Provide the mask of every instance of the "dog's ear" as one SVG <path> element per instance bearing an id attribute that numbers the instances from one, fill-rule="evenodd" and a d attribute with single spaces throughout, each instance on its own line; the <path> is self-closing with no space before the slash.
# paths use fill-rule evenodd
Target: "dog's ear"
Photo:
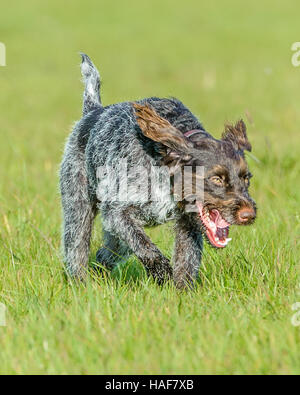
<path id="1" fill-rule="evenodd" d="M 230 124 L 226 124 L 225 127 L 225 131 L 222 136 L 222 140 L 231 142 L 236 150 L 242 150 L 242 151 L 246 150 L 251 151 L 252 147 L 248 139 L 246 131 L 246 126 L 243 120 L 239 120 L 234 126 Z"/>
<path id="2" fill-rule="evenodd" d="M 141 105 L 133 102 L 133 105 L 138 124 L 144 136 L 158 143 L 162 144 L 161 154 L 166 157 L 167 162 L 173 160 L 180 160 L 187 161 L 192 157 L 189 152 L 193 145 L 184 136 L 179 130 L 174 127 L 165 119 L 159 116 L 154 109 L 147 105 Z"/>

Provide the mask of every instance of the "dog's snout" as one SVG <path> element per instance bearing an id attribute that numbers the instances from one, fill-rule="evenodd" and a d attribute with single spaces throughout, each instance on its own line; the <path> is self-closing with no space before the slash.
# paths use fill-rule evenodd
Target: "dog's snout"
<path id="1" fill-rule="evenodd" d="M 245 223 L 249 222 L 255 219 L 256 216 L 255 211 L 253 208 L 244 208 L 240 210 L 239 210 L 238 214 L 238 218 L 240 222 Z"/>

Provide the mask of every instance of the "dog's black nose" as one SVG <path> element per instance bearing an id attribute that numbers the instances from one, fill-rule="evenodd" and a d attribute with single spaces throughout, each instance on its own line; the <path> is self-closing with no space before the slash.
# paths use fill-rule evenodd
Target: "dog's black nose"
<path id="1" fill-rule="evenodd" d="M 256 215 L 254 209 L 250 208 L 242 208 L 238 213 L 238 217 L 240 222 L 244 223 L 249 222 L 254 219 L 255 219 Z"/>

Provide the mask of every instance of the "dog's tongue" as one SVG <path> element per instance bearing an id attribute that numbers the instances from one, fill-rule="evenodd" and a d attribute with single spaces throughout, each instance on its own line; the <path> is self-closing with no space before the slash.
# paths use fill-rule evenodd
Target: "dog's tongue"
<path id="1" fill-rule="evenodd" d="M 210 213 L 210 219 L 216 224 L 217 228 L 225 228 L 229 226 L 230 226 L 230 224 L 222 218 L 218 210 L 213 209 Z"/>

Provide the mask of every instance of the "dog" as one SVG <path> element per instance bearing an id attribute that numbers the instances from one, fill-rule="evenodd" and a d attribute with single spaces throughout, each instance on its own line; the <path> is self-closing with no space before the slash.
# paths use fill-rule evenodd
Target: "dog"
<path id="1" fill-rule="evenodd" d="M 72 278 L 83 280 L 87 275 L 92 227 L 97 213 L 101 213 L 103 233 L 103 246 L 97 253 L 96 260 L 110 270 L 133 253 L 144 266 L 147 272 L 160 284 L 172 278 L 179 289 L 193 286 L 198 274 L 202 256 L 203 236 L 214 248 L 224 248 L 229 242 L 229 229 L 231 225 L 248 225 L 253 223 L 256 216 L 256 206 L 248 191 L 251 177 L 245 158 L 244 150 L 252 151 L 247 135 L 245 123 L 241 120 L 234 125 L 227 124 L 221 139 L 216 139 L 209 134 L 197 118 L 182 102 L 174 98 L 149 98 L 133 102 L 125 102 L 104 107 L 101 103 L 100 92 L 100 75 L 87 54 L 82 54 L 81 70 L 85 87 L 83 97 L 83 117 L 76 124 L 66 144 L 60 171 L 60 186 L 63 214 L 63 242 L 64 258 L 67 272 Z M 176 240 L 172 267 L 169 261 L 145 233 L 144 227 L 161 224 L 171 220 L 175 221 Z M 185 168 L 193 170 L 191 180 L 186 186 L 188 191 L 182 199 L 175 199 L 175 190 L 181 190 L 173 180 L 182 178 Z M 151 186 L 151 196 L 147 195 L 149 191 L 149 172 L 152 179 L 159 180 L 158 185 Z M 199 194 L 195 192 L 195 183 L 200 182 Z M 131 170 L 137 170 L 139 174 L 129 174 Z M 199 175 L 194 169 L 202 169 Z"/>

